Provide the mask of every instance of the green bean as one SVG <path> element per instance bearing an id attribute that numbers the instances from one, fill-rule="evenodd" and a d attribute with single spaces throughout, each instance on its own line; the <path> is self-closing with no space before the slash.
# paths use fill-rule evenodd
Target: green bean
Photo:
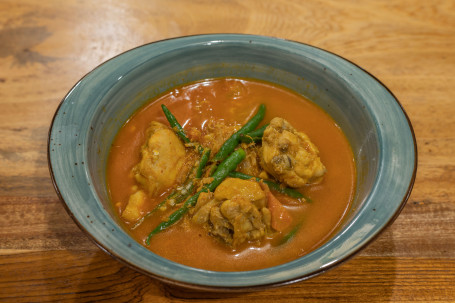
<path id="1" fill-rule="evenodd" d="M 199 143 L 195 143 L 191 142 L 189 138 L 185 134 L 184 130 L 175 117 L 170 111 L 163 103 L 161 106 L 164 113 L 171 127 L 179 137 L 183 140 L 186 145 L 186 146 L 190 146 L 194 147 L 201 155 L 203 153 L 204 149 Z"/>
<path id="2" fill-rule="evenodd" d="M 183 197 L 178 190 L 175 190 L 162 201 L 150 211 L 148 212 L 138 221 L 131 227 L 131 230 L 133 230 L 140 226 L 145 220 L 162 207 L 171 199 L 175 201 L 179 196 L 182 197 Z"/>
<path id="3" fill-rule="evenodd" d="M 149 245 L 151 237 L 160 232 L 168 228 L 174 224 L 182 218 L 188 211 L 192 207 L 196 205 L 199 195 L 203 192 L 214 191 L 219 184 L 228 176 L 229 172 L 235 170 L 238 164 L 245 158 L 246 154 L 243 149 L 240 148 L 236 150 L 218 166 L 215 172 L 212 177 L 213 181 L 205 186 L 194 195 L 189 198 L 181 207 L 170 215 L 167 220 L 162 222 L 153 230 L 149 234 L 145 241 L 146 245 Z"/>
<path id="4" fill-rule="evenodd" d="M 236 148 L 240 141 L 240 136 L 249 132 L 253 131 L 262 120 L 265 114 L 265 105 L 261 104 L 258 109 L 257 113 L 238 131 L 232 135 L 226 140 L 212 160 L 212 161 L 216 162 L 218 161 L 222 161 Z"/>
<path id="5" fill-rule="evenodd" d="M 261 141 L 265 130 L 269 124 L 267 124 L 258 129 L 245 134 L 241 134 L 240 137 L 240 141 L 243 142 L 249 143 Z"/>
<path id="6" fill-rule="evenodd" d="M 173 204 L 178 204 L 185 200 L 193 191 L 195 183 L 195 179 L 187 179 L 181 190 L 176 190 L 174 191 L 144 216 L 137 222 L 132 226 L 131 230 L 135 229 L 144 222 L 145 219 L 149 217 L 158 210 L 166 204 L 169 200 L 174 200 Z M 205 149 L 202 155 L 196 170 L 195 178 L 198 179 L 202 177 L 203 169 L 208 161 L 210 155 L 211 149 Z M 189 174 L 192 175 L 192 173 Z"/>
<path id="7" fill-rule="evenodd" d="M 174 204 L 178 204 L 186 199 L 193 191 L 195 184 L 195 179 L 199 179 L 202 177 L 204 167 L 205 167 L 207 163 L 210 156 L 211 150 L 209 149 L 204 149 L 204 151 L 201 157 L 198 165 L 196 171 L 195 178 L 186 183 L 182 191 L 180 191 L 178 196 L 175 199 Z"/>
<path id="8" fill-rule="evenodd" d="M 242 148 L 238 148 L 234 152 L 219 165 L 212 176 L 214 180 L 207 186 L 211 192 L 226 178 L 230 171 L 234 171 L 239 163 L 245 158 L 246 154 Z"/>
<path id="9" fill-rule="evenodd" d="M 283 237 L 280 242 L 280 245 L 282 245 L 286 243 L 292 238 L 293 238 L 299 229 L 300 229 L 301 223 L 300 223 L 296 225 L 290 232 L 283 236 Z"/>
<path id="10" fill-rule="evenodd" d="M 178 204 L 187 198 L 194 188 L 194 181 L 191 177 L 194 172 L 194 166 L 192 171 L 189 175 L 181 190 L 176 190 L 171 193 L 166 199 L 161 202 L 150 212 L 146 216 L 155 211 L 161 208 L 166 202 L 170 200 L 174 200 L 173 204 Z M 198 179 L 201 178 L 203 170 L 207 162 L 210 155 L 211 149 L 203 149 L 204 151 L 200 159 L 197 167 L 195 170 L 196 172 L 194 178 Z"/>
<path id="11" fill-rule="evenodd" d="M 186 135 L 182 127 L 179 123 L 175 117 L 163 103 L 161 106 L 164 113 L 171 127 L 182 140 L 186 143 L 190 143 L 190 140 Z"/>
<path id="12" fill-rule="evenodd" d="M 203 170 L 207 163 L 209 159 L 211 151 L 210 149 L 205 149 L 203 153 L 202 154 L 199 165 L 198 166 L 196 173 L 196 178 L 201 178 L 203 171 Z"/>
<path id="13" fill-rule="evenodd" d="M 285 187 L 283 187 L 279 184 L 268 180 L 264 180 L 260 178 L 241 173 L 241 172 L 234 171 L 229 173 L 229 176 L 234 178 L 238 178 L 246 180 L 253 178 L 257 181 L 259 182 L 263 182 L 269 186 L 269 188 L 270 188 L 276 191 L 287 195 L 293 198 L 298 198 L 296 199 L 304 198 L 307 202 L 311 202 L 312 200 L 308 197 L 304 196 L 303 194 L 296 190 L 291 188 Z"/>
<path id="14" fill-rule="evenodd" d="M 264 104 L 261 104 L 258 109 L 257 113 L 237 132 L 240 134 L 245 134 L 252 131 L 257 127 L 264 117 L 266 108 Z"/>

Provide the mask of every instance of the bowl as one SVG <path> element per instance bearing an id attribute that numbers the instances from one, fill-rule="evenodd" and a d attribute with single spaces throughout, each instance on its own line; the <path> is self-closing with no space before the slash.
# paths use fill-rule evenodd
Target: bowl
<path id="1" fill-rule="evenodd" d="M 73 220 L 101 249 L 132 268 L 165 282 L 190 288 L 217 291 L 247 291 L 297 282 L 325 272 L 353 256 L 380 234 L 398 215 L 408 199 L 415 179 L 417 164 L 417 147 L 412 125 L 400 104 L 391 92 L 373 76 L 358 66 L 332 53 L 302 43 L 262 36 L 230 34 L 217 34 L 182 37 L 147 44 L 121 54 L 100 65 L 76 83 L 59 105 L 50 127 L 48 141 L 48 158 L 51 176 L 57 193 Z M 110 203 L 106 183 L 105 171 L 110 146 L 118 130 L 133 113 L 150 99 L 178 85 L 206 78 L 214 78 L 223 76 L 260 79 L 284 86 L 308 98 L 325 110 L 343 130 L 353 149 L 357 171 L 357 188 L 353 203 L 337 233 L 321 246 L 307 255 L 285 264 L 260 270 L 236 272 L 220 272 L 197 269 L 172 262 L 153 253 L 132 239 L 121 227 Z"/>

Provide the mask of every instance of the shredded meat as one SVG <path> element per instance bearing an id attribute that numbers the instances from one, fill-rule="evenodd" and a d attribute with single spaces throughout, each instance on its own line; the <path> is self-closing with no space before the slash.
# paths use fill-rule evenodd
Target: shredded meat
<path id="1" fill-rule="evenodd" d="M 214 120 L 213 118 L 208 120 L 206 124 L 205 129 L 201 135 L 200 142 L 202 145 L 207 147 L 211 149 L 211 153 L 214 155 L 216 154 L 224 142 L 235 132 L 240 128 L 238 125 L 233 125 L 229 126 L 220 121 Z"/>
<path id="2" fill-rule="evenodd" d="M 310 183 L 316 183 L 321 181 L 326 169 L 319 157 L 319 152 L 316 146 L 310 140 L 307 135 L 294 129 L 291 124 L 282 118 L 277 117 L 272 119 L 269 125 L 264 132 L 260 154 L 261 160 L 261 166 L 278 180 L 292 187 L 298 188 Z"/>

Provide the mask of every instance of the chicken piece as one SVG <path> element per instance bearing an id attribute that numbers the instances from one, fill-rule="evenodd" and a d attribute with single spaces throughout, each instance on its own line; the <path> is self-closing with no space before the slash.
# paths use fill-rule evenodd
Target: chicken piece
<path id="1" fill-rule="evenodd" d="M 208 222 L 210 217 L 212 207 L 216 205 L 216 201 L 214 200 L 212 200 L 200 208 L 192 218 L 192 221 L 197 224 L 201 224 L 200 225 Z"/>
<path id="2" fill-rule="evenodd" d="M 133 172 L 136 180 L 153 196 L 172 186 L 183 177 L 184 166 L 186 153 L 184 145 L 173 131 L 161 123 L 153 121 L 150 125 L 146 132 L 146 141 L 141 150 L 141 160 L 139 164 L 134 167 Z"/>
<path id="3" fill-rule="evenodd" d="M 247 241 L 258 240 L 266 234 L 267 227 L 262 217 L 261 211 L 253 204 L 242 196 L 237 196 L 228 203 L 233 204 L 237 204 L 238 212 L 236 216 L 230 218 L 229 220 L 233 227 L 234 232 L 233 235 L 233 246 L 235 247 L 242 243 Z M 230 200 L 226 200 L 220 207 L 221 213 L 226 216 L 226 214 L 234 214 L 228 207 L 224 206 Z"/>
<path id="4" fill-rule="evenodd" d="M 260 161 L 259 152 L 260 150 L 258 145 L 242 143 L 241 146 L 246 152 L 246 156 L 244 160 L 238 165 L 237 170 L 242 173 L 256 177 L 260 177 L 265 172 L 260 165 Z"/>
<path id="5" fill-rule="evenodd" d="M 209 231 L 213 236 L 217 236 L 225 241 L 229 245 L 233 245 L 233 230 L 232 226 L 228 220 L 223 216 L 220 210 L 219 206 L 211 207 L 210 216 L 210 220 L 209 218 L 210 226 Z"/>
<path id="6" fill-rule="evenodd" d="M 199 197 L 196 205 L 192 212 L 195 213 L 192 218 L 192 221 L 197 224 L 201 225 L 208 222 L 209 220 L 210 213 L 211 209 L 217 202 L 213 198 L 213 193 L 208 193 L 202 192 Z"/>
<path id="7" fill-rule="evenodd" d="M 236 178 L 227 178 L 217 187 L 214 193 L 215 199 L 220 200 L 226 200 L 231 199 L 237 196 L 241 196 L 248 200 L 252 203 L 255 204 L 258 209 L 264 208 L 266 203 L 265 198 L 265 194 L 258 183 L 252 180 L 244 180 Z"/>
<path id="8" fill-rule="evenodd" d="M 211 198 L 201 194 L 195 207 L 195 211 L 192 220 L 194 223 L 201 224 L 208 230 L 210 234 L 221 239 L 227 244 L 231 246 L 236 247 L 245 242 L 250 241 L 256 241 L 265 236 L 270 229 L 271 215 L 269 210 L 265 207 L 266 203 L 265 194 L 257 182 L 232 178 L 228 178 L 219 185 Z"/>
<path id="9" fill-rule="evenodd" d="M 271 211 L 266 207 L 265 207 L 261 209 L 261 212 L 264 224 L 268 227 L 271 227 L 271 217 L 272 219 Z"/>
<path id="10" fill-rule="evenodd" d="M 232 220 L 240 214 L 240 204 L 235 201 L 229 200 L 225 200 L 220 206 L 220 210 L 224 217 L 228 219 L 228 220 Z"/>
<path id="11" fill-rule="evenodd" d="M 201 208 L 204 206 L 213 199 L 213 193 L 211 192 L 201 192 L 199 196 L 196 204 L 194 208 L 190 209 L 192 213 L 196 212 Z"/>
<path id="12" fill-rule="evenodd" d="M 261 160 L 261 164 L 266 171 L 280 181 L 291 187 L 298 188 L 310 183 L 317 183 L 321 181 L 326 169 L 319 157 L 319 152 L 316 146 L 310 140 L 307 135 L 294 129 L 291 124 L 282 118 L 277 117 L 272 119 L 269 125 L 264 132 L 260 154 Z"/>
<path id="13" fill-rule="evenodd" d="M 144 191 L 140 190 L 130 196 L 126 207 L 123 211 L 121 215 L 123 218 L 130 222 L 134 222 L 141 218 L 142 214 L 142 209 L 145 204 L 146 199 L 146 195 Z"/>

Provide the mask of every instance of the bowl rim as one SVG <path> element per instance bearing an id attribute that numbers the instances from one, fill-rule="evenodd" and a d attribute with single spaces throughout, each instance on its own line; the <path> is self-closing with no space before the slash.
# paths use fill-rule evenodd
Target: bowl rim
<path id="1" fill-rule="evenodd" d="M 143 44 L 120 53 L 101 63 L 82 76 L 65 95 L 60 102 L 54 114 L 49 128 L 47 142 L 47 154 L 48 166 L 53 186 L 59 199 L 62 203 L 67 212 L 76 224 L 99 248 L 118 261 L 137 271 L 166 283 L 173 285 L 197 290 L 223 292 L 243 292 L 260 290 L 268 288 L 283 286 L 306 280 L 319 275 L 338 266 L 353 257 L 371 243 L 389 227 L 399 215 L 404 207 L 410 195 L 416 179 L 418 159 L 418 152 L 416 139 L 414 130 L 409 117 L 400 102 L 387 86 L 376 77 L 355 63 L 333 52 L 302 42 L 293 40 L 261 35 L 222 33 L 215 34 L 203 34 L 182 36 L 159 40 Z M 296 278 L 284 279 L 278 282 L 274 282 L 265 284 L 255 284 L 244 286 L 230 286 L 208 285 L 175 280 L 166 276 L 147 271 L 126 260 L 115 252 L 106 247 L 84 227 L 69 207 L 63 196 L 57 183 L 51 161 L 51 136 L 54 124 L 58 114 L 62 106 L 67 98 L 85 78 L 100 67 L 125 54 L 140 48 L 168 41 L 190 38 L 197 37 L 210 39 L 211 42 L 215 38 L 226 40 L 226 37 L 235 38 L 256 38 L 267 39 L 271 42 L 276 41 L 281 41 L 285 43 L 292 43 L 309 47 L 323 53 L 327 53 L 340 59 L 350 64 L 365 73 L 386 90 L 398 106 L 405 119 L 412 137 L 414 160 L 411 178 L 404 195 L 398 207 L 394 213 L 373 236 L 343 257 L 319 269 L 308 274 L 304 274 Z M 210 272 L 206 270 L 201 271 Z"/>

